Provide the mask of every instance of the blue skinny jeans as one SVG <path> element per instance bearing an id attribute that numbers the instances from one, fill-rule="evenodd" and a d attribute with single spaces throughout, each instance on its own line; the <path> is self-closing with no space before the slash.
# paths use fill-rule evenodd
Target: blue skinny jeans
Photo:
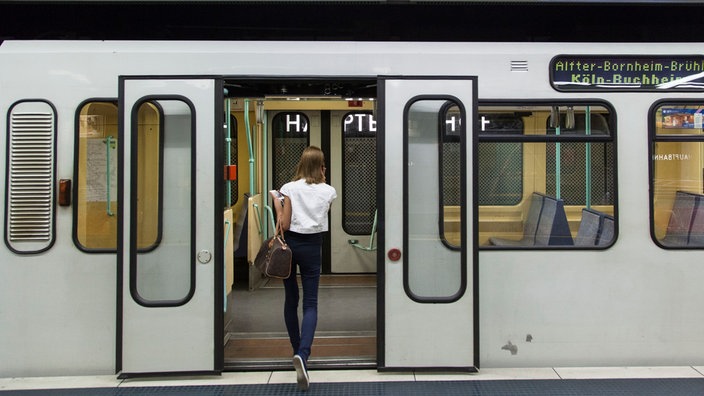
<path id="1" fill-rule="evenodd" d="M 311 348 L 317 324 L 318 293 L 321 269 L 322 252 L 322 233 L 304 234 L 287 231 L 284 236 L 292 252 L 292 262 L 291 275 L 283 281 L 285 291 L 284 318 L 290 341 L 294 353 L 299 355 L 306 363 L 311 353 Z M 303 317 L 299 328 L 298 306 L 299 302 L 299 289 L 297 279 L 298 270 L 300 270 L 303 293 L 302 305 L 303 309 Z"/>

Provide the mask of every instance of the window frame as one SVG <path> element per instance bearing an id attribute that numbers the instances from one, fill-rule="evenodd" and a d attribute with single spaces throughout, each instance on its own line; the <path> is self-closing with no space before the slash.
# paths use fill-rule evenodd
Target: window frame
<path id="1" fill-rule="evenodd" d="M 299 114 L 307 121 L 308 129 L 305 133 L 306 142 L 305 147 L 310 146 L 311 126 L 310 117 L 303 111 L 296 111 L 282 110 L 280 111 L 276 111 L 271 118 L 271 144 L 272 150 L 275 150 L 279 139 L 286 140 L 287 138 L 277 135 L 274 130 L 277 117 L 289 114 Z M 271 156 L 272 160 L 271 168 L 273 188 L 277 189 L 287 182 L 292 181 L 288 179 L 282 179 L 280 185 L 276 185 L 278 177 L 277 159 L 278 157 L 274 151 Z M 301 153 L 295 153 L 296 162 L 297 162 Z M 295 176 L 295 164 L 292 170 L 290 175 Z"/>
<path id="2" fill-rule="evenodd" d="M 458 98 L 452 95 L 436 95 L 422 94 L 408 99 L 404 105 L 403 114 L 403 171 L 403 222 L 403 251 L 409 252 L 410 217 L 409 204 L 409 173 L 408 169 L 409 157 L 409 119 L 410 111 L 414 104 L 425 101 L 445 101 L 437 113 L 438 121 L 436 125 L 436 139 L 438 150 L 442 151 L 442 136 L 445 128 L 440 128 L 438 124 L 445 123 L 445 109 L 455 105 L 459 108 L 460 119 L 466 119 L 467 111 L 464 103 Z M 439 189 L 436 193 L 438 198 L 438 203 L 436 209 L 438 213 L 438 241 L 449 251 L 459 255 L 459 276 L 460 282 L 456 291 L 452 294 L 441 296 L 428 296 L 420 295 L 413 290 L 410 277 L 411 267 L 408 254 L 402 255 L 403 269 L 403 285 L 406 295 L 413 301 L 420 303 L 452 303 L 458 301 L 466 293 L 467 287 L 468 258 L 470 254 L 465 247 L 456 248 L 449 246 L 445 239 L 442 231 L 444 228 L 442 224 L 444 218 L 442 198 L 442 181 L 438 182 Z M 467 139 L 473 139 L 467 135 L 467 123 L 463 121 L 460 125 L 460 169 L 467 170 Z M 472 210 L 466 203 L 461 208 L 460 214 L 461 222 L 460 240 L 466 240 L 466 234 L 471 227 L 464 221 L 467 211 Z M 461 178 L 460 199 L 466 198 L 468 189 L 473 187 L 467 186 L 466 177 Z M 438 171 L 442 172 L 441 157 L 438 157 Z"/>
<path id="3" fill-rule="evenodd" d="M 375 123 L 377 122 L 372 110 L 354 110 L 345 112 L 341 118 L 342 121 L 341 126 L 341 148 L 342 168 L 341 172 L 342 180 L 342 191 L 341 195 L 342 201 L 342 219 L 341 224 L 344 232 L 349 235 L 370 235 L 374 224 L 370 223 L 368 232 L 358 232 L 354 230 L 350 231 L 347 222 L 347 215 L 346 217 L 348 200 L 347 193 L 347 173 L 345 169 L 348 163 L 346 153 L 346 136 L 344 128 L 344 120 L 350 115 L 365 114 L 373 118 Z M 376 149 L 376 143 L 378 136 L 378 128 L 376 132 L 369 132 L 370 136 L 355 136 L 358 137 L 366 137 L 374 140 Z M 375 173 L 373 186 L 376 190 L 376 175 Z M 374 197 L 374 205 L 376 209 L 376 197 Z"/>
<path id="4" fill-rule="evenodd" d="M 138 113 L 142 105 L 149 104 L 155 107 L 158 112 L 159 128 L 159 140 L 158 199 L 157 232 L 155 243 L 145 248 L 139 248 L 137 229 L 137 216 L 138 206 L 136 202 L 136 195 L 139 191 L 138 182 L 139 156 L 131 156 L 130 169 L 131 173 L 125 183 L 130 183 L 130 213 L 122 213 L 131 218 L 129 234 L 124 236 L 130 239 L 129 263 L 130 269 L 129 290 L 134 301 L 138 304 L 145 307 L 175 307 L 187 304 L 194 297 L 196 284 L 195 243 L 195 225 L 192 220 L 190 232 L 189 281 L 189 290 L 181 299 L 163 300 L 149 299 L 141 295 L 138 281 L 139 272 L 139 265 L 138 254 L 148 253 L 158 248 L 161 244 L 163 233 L 163 217 L 164 165 L 165 115 L 159 101 L 176 101 L 181 102 L 189 108 L 191 116 L 190 124 L 191 132 L 191 153 L 190 158 L 191 186 L 195 186 L 196 170 L 196 107 L 190 99 L 181 95 L 147 95 L 134 102 L 130 111 L 132 124 L 130 140 L 133 146 L 137 145 L 139 132 Z M 191 204 L 190 218 L 195 220 L 196 191 L 193 187 L 190 194 Z M 121 149 L 123 153 L 126 148 L 122 144 Z M 124 153 L 120 159 L 124 162 Z M 132 146 L 128 149 L 133 150 Z"/>
<path id="5" fill-rule="evenodd" d="M 478 249 L 483 251 L 502 250 L 525 250 L 529 251 L 544 250 L 604 250 L 613 246 L 619 236 L 618 205 L 618 155 L 617 114 L 613 105 L 604 99 L 557 99 L 513 100 L 508 99 L 494 100 L 480 100 L 477 105 L 478 113 L 482 113 L 482 107 L 496 107 L 517 108 L 529 106 L 599 106 L 605 108 L 610 113 L 607 119 L 610 129 L 608 135 L 534 135 L 516 134 L 494 135 L 483 133 L 479 130 L 477 134 L 477 153 L 482 143 L 497 143 L 501 142 L 522 144 L 529 143 L 599 143 L 612 144 L 614 153 L 613 164 L 613 181 L 614 185 L 613 202 L 614 233 L 610 243 L 603 245 L 588 246 L 570 245 L 524 246 L 508 246 L 478 245 Z M 476 220 L 480 223 L 481 219 L 479 215 Z M 527 155 L 523 149 L 523 156 Z M 478 174 L 482 169 L 477 169 Z"/>
<path id="6" fill-rule="evenodd" d="M 682 99 L 664 98 L 656 101 L 651 105 L 648 111 L 648 167 L 649 189 L 649 228 L 651 239 L 658 247 L 668 250 L 699 250 L 704 249 L 704 245 L 700 246 L 694 245 L 687 245 L 679 246 L 663 244 L 656 236 L 655 228 L 655 202 L 654 198 L 655 192 L 655 164 L 653 157 L 655 154 L 655 143 L 660 142 L 699 143 L 704 147 L 704 127 L 701 135 L 687 134 L 667 134 L 657 135 L 656 115 L 659 109 L 665 106 L 695 106 L 704 108 L 704 99 Z M 704 195 L 704 190 L 697 193 Z M 704 179 L 704 172 L 702 175 Z"/>
<path id="7" fill-rule="evenodd" d="M 117 98 L 89 98 L 80 103 L 77 107 L 74 118 L 74 162 L 72 190 L 72 237 L 74 245 L 81 251 L 87 253 L 117 253 L 117 224 L 115 231 L 116 238 L 115 243 L 116 245 L 114 249 L 104 248 L 91 248 L 82 244 L 78 236 L 78 209 L 79 196 L 80 142 L 80 118 L 82 109 L 87 105 L 95 103 L 108 104 L 114 104 L 116 108 L 117 114 L 119 114 L 118 102 Z M 116 173 L 120 173 L 119 165 Z M 118 140 L 118 151 L 120 142 Z M 116 196 L 120 195 L 116 191 Z"/>

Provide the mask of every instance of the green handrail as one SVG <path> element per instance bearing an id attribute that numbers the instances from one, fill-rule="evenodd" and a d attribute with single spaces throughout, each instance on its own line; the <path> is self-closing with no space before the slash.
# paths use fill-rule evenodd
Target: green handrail
<path id="1" fill-rule="evenodd" d="M 587 142 L 586 144 L 585 153 L 586 158 L 585 161 L 586 170 L 585 175 L 585 180 L 586 208 L 591 208 L 591 143 Z M 585 115 L 585 135 L 591 135 L 591 123 L 590 106 L 586 106 Z"/>
<path id="2" fill-rule="evenodd" d="M 231 226 L 231 222 L 226 218 L 225 223 L 227 227 L 226 229 L 224 241 L 224 248 L 223 257 L 227 257 L 227 243 Z M 227 310 L 227 280 L 225 275 L 223 278 L 223 285 L 224 289 L 223 298 L 224 299 L 223 304 L 223 311 L 226 312 Z M 227 273 L 227 259 L 223 260 L 224 269 L 223 267 L 224 272 L 222 273 Z"/>
<path id="3" fill-rule="evenodd" d="M 561 190 L 560 186 L 561 182 L 561 174 L 560 176 L 561 168 L 561 146 L 560 142 L 556 142 L 555 155 L 555 184 L 556 184 L 555 188 L 556 198 L 560 199 L 561 194 Z M 560 134 L 559 115 L 558 118 L 558 124 L 555 129 L 556 136 L 559 136 Z"/>
<path id="4" fill-rule="evenodd" d="M 226 161 L 227 165 L 231 165 L 231 116 L 230 118 L 231 110 L 231 104 L 230 99 L 226 98 L 226 135 L 225 139 L 226 145 Z M 227 205 L 228 207 L 232 205 L 232 201 L 231 196 L 232 192 L 231 188 L 232 182 L 228 180 L 226 184 L 227 198 Z M 229 90 L 225 89 L 226 96 Z"/>
<path id="5" fill-rule="evenodd" d="M 377 215 L 378 213 L 375 209 L 375 214 L 369 241 L 369 246 L 365 247 L 358 243 L 358 240 L 351 239 L 347 242 L 354 247 L 366 251 L 372 251 L 376 250 L 376 246 L 373 245 L 374 240 L 377 230 Z"/>
<path id="6" fill-rule="evenodd" d="M 258 228 L 258 233 L 261 234 L 263 233 L 262 226 L 263 226 L 260 212 L 259 205 L 255 203 L 253 203 L 253 207 L 255 210 L 255 215 L 257 218 L 256 224 Z"/>
<path id="7" fill-rule="evenodd" d="M 111 209 L 111 196 L 110 187 L 111 183 L 110 176 L 110 151 L 112 147 L 113 149 L 114 144 L 112 136 L 108 135 L 105 140 L 106 146 L 106 196 L 107 194 L 106 201 L 106 210 L 108 216 L 115 216 Z"/>
<path id="8" fill-rule="evenodd" d="M 249 179 L 250 195 L 252 196 L 256 195 L 255 188 L 254 172 L 255 168 L 255 156 L 253 148 L 251 125 L 249 114 L 249 99 L 244 99 L 244 117 L 246 132 L 249 155 L 249 169 L 250 181 Z M 252 204 L 255 210 L 255 214 L 257 218 L 257 224 L 259 235 L 263 234 L 263 225 L 262 218 L 258 204 Z M 264 198 L 262 202 L 266 202 Z"/>
<path id="9" fill-rule="evenodd" d="M 256 103 L 256 121 L 259 133 L 262 133 L 262 140 L 264 157 L 262 173 L 263 176 L 262 181 L 262 194 L 269 190 L 267 180 L 268 182 L 268 162 L 266 154 L 268 146 L 268 136 L 266 128 L 266 120 L 263 108 L 263 101 L 259 100 Z M 269 196 L 264 196 L 262 201 L 265 209 L 269 211 L 272 219 L 274 218 L 272 209 L 268 204 L 269 200 Z M 268 238 L 268 228 L 264 228 L 264 239 Z M 277 224 L 273 223 L 273 229 Z"/>

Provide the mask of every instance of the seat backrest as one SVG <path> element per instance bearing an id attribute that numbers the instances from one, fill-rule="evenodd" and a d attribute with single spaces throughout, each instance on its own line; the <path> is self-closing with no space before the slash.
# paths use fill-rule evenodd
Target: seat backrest
<path id="1" fill-rule="evenodd" d="M 613 217 L 605 215 L 603 219 L 602 229 L 598 241 L 598 246 L 605 246 L 609 245 L 612 241 L 614 237 L 615 229 L 615 222 Z"/>
<path id="2" fill-rule="evenodd" d="M 247 203 L 250 196 L 249 192 L 244 194 L 245 201 L 241 206 L 236 218 L 233 232 L 234 242 L 234 246 L 233 248 L 235 257 L 247 257 L 247 235 L 248 237 L 247 229 L 248 207 Z"/>
<path id="3" fill-rule="evenodd" d="M 575 246 L 596 246 L 600 229 L 603 223 L 604 214 L 590 209 L 582 209 L 582 216 L 575 241 Z"/>
<path id="4" fill-rule="evenodd" d="M 697 197 L 693 217 L 690 228 L 689 236 L 687 246 L 698 247 L 704 247 L 704 196 L 699 195 Z"/>
<path id="5" fill-rule="evenodd" d="M 694 211 L 696 195 L 680 191 L 676 191 L 673 206 L 665 236 L 661 242 L 668 246 L 683 246 L 687 245 L 688 237 Z"/>
<path id="6" fill-rule="evenodd" d="M 524 222 L 524 226 L 523 239 L 531 244 L 533 243 L 541 216 L 541 211 L 543 206 L 544 196 L 539 194 L 533 193 L 531 196 L 531 201 L 529 209 Z"/>
<path id="7" fill-rule="evenodd" d="M 543 201 L 543 206 L 540 215 L 537 229 L 535 235 L 535 246 L 546 246 L 550 243 L 550 239 L 552 234 L 554 220 L 557 209 L 557 201 L 553 198 L 549 197 L 545 197 Z"/>

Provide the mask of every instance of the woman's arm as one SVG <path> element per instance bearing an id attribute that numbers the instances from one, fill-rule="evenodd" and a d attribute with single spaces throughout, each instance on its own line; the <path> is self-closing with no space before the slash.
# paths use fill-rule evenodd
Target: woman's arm
<path id="1" fill-rule="evenodd" d="M 284 195 L 284 204 L 281 212 L 279 212 L 279 217 L 278 221 L 279 221 L 281 225 L 282 231 L 287 231 L 290 226 L 292 209 L 291 206 L 291 201 L 289 197 Z"/>

